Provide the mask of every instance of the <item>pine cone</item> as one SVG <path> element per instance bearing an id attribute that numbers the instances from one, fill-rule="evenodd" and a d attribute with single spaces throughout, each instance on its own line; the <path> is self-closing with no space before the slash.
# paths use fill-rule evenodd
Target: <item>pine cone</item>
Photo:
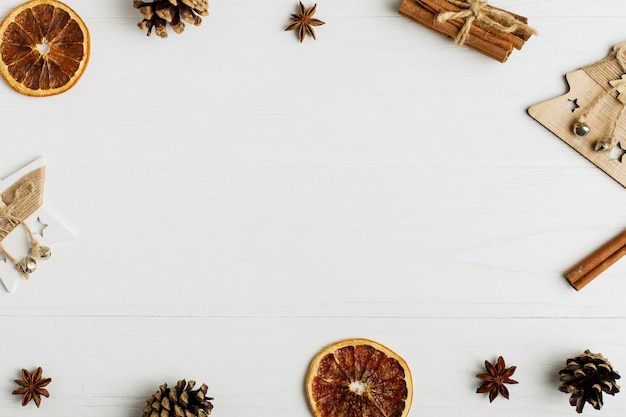
<path id="1" fill-rule="evenodd" d="M 569 401 L 571 406 L 576 406 L 576 412 L 581 413 L 586 402 L 590 403 L 595 409 L 601 409 L 603 404 L 602 395 L 603 391 L 608 394 L 613 395 L 619 391 L 619 387 L 616 383 L 616 379 L 620 378 L 619 374 L 614 370 L 608 360 L 601 355 L 592 353 L 587 349 L 583 354 L 567 360 L 565 368 L 559 372 L 562 383 L 559 387 L 560 392 L 571 393 Z"/>
<path id="2" fill-rule="evenodd" d="M 147 35 L 150 36 L 153 26 L 158 37 L 165 38 L 168 36 L 166 29 L 166 24 L 169 23 L 173 30 L 178 34 L 183 33 L 185 26 L 184 21 L 190 24 L 197 26 L 201 24 L 202 20 L 200 16 L 208 16 L 208 0 L 157 0 L 147 3 L 137 0 L 132 5 L 142 13 L 144 19 L 137 25 L 141 30 L 147 30 Z"/>
<path id="3" fill-rule="evenodd" d="M 143 417 L 207 417 L 211 412 L 213 405 L 208 401 L 214 399 L 210 397 L 205 397 L 209 387 L 204 383 L 198 390 L 192 391 L 196 381 L 191 381 L 187 384 L 185 380 L 179 380 L 175 388 L 171 389 L 166 384 L 160 385 L 160 391 L 156 392 L 147 402 L 147 406 L 143 410 Z"/>

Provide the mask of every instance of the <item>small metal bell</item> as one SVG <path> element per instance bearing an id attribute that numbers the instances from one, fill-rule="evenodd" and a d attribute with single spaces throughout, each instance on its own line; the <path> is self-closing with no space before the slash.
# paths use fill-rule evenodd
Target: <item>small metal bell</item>
<path id="1" fill-rule="evenodd" d="M 596 141 L 594 148 L 596 152 L 600 152 L 607 151 L 610 149 L 610 142 L 607 140 Z"/>
<path id="2" fill-rule="evenodd" d="M 30 274 L 36 271 L 37 267 L 37 263 L 35 259 L 29 256 L 26 256 L 22 261 L 18 263 L 17 267 L 24 273 L 26 274 Z"/>
<path id="3" fill-rule="evenodd" d="M 589 133 L 590 129 L 588 125 L 586 123 L 582 122 L 578 122 L 573 125 L 573 132 L 574 132 L 576 136 L 583 137 L 587 135 Z"/>
<path id="4" fill-rule="evenodd" d="M 51 257 L 52 253 L 50 247 L 46 246 L 40 246 L 39 248 L 40 258 L 43 259 L 47 259 Z"/>

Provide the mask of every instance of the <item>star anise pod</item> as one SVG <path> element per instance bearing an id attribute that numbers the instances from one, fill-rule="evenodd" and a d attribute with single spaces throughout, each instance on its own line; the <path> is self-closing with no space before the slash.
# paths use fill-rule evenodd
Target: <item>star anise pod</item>
<path id="1" fill-rule="evenodd" d="M 22 369 L 22 380 L 14 380 L 21 388 L 15 390 L 11 393 L 17 395 L 22 395 L 22 406 L 26 406 L 32 398 L 38 408 L 41 402 L 41 396 L 49 397 L 50 395 L 45 387 L 51 382 L 51 378 L 42 378 L 42 368 L 38 367 L 32 374 L 27 369 Z"/>
<path id="2" fill-rule="evenodd" d="M 505 362 L 502 356 L 499 356 L 495 366 L 488 361 L 485 361 L 486 373 L 475 375 L 483 381 L 482 385 L 477 389 L 476 393 L 489 393 L 489 401 L 491 402 L 500 394 L 507 399 L 509 398 L 509 392 L 505 384 L 517 384 L 518 382 L 510 378 L 516 370 L 515 366 L 508 368 L 505 367 Z"/>
<path id="3" fill-rule="evenodd" d="M 308 9 L 300 1 L 299 6 L 299 14 L 292 14 L 291 17 L 292 23 L 284 31 L 298 30 L 298 36 L 301 43 L 307 34 L 316 39 L 316 38 L 313 26 L 320 26 L 326 23 L 312 16 L 316 13 L 316 4 Z"/>

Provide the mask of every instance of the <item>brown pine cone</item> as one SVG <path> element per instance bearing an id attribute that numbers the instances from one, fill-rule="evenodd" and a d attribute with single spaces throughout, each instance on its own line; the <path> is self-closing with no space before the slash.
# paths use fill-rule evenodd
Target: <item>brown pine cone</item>
<path id="1" fill-rule="evenodd" d="M 142 13 L 144 19 L 137 25 L 141 30 L 147 30 L 147 36 L 151 34 L 152 28 L 155 28 L 155 33 L 160 37 L 165 39 L 168 35 L 166 29 L 167 22 L 168 23 L 177 34 L 183 33 L 185 26 L 184 22 L 197 26 L 201 24 L 202 20 L 200 16 L 208 16 L 208 0 L 157 0 L 148 3 L 137 0 L 132 5 Z"/>
<path id="2" fill-rule="evenodd" d="M 147 400 L 147 404 L 143 411 L 142 417 L 206 417 L 211 413 L 213 406 L 210 401 L 214 399 L 206 396 L 208 389 L 207 384 L 202 384 L 200 388 L 194 391 L 195 381 L 191 381 L 179 380 L 177 384 L 174 388 L 168 388 L 167 384 L 160 385 L 160 390 L 155 393 L 151 398 Z"/>
<path id="3" fill-rule="evenodd" d="M 588 349 L 583 354 L 567 360 L 565 368 L 559 372 L 562 383 L 559 387 L 559 391 L 571 394 L 569 401 L 571 406 L 575 406 L 578 413 L 582 413 L 586 401 L 596 409 L 601 409 L 603 405 L 602 391 L 612 396 L 618 392 L 620 388 L 616 383 L 616 379 L 620 378 L 619 374 L 612 367 L 608 360 L 600 354 L 591 353 Z"/>

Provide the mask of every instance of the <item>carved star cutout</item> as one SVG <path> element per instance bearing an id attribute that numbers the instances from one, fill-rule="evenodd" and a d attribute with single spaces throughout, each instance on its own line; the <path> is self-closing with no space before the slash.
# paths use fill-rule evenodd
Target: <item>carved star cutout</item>
<path id="1" fill-rule="evenodd" d="M 34 223 L 29 224 L 29 226 L 33 234 L 37 234 L 43 238 L 44 237 L 43 233 L 44 231 L 48 226 L 48 225 L 42 222 L 39 216 L 36 220 Z"/>
<path id="2" fill-rule="evenodd" d="M 623 161 L 623 157 L 626 152 L 626 150 L 620 145 L 622 144 L 618 142 L 613 148 L 610 153 L 609 160 L 618 160 L 621 164 Z"/>
<path id="3" fill-rule="evenodd" d="M 44 202 L 31 216 L 24 220 L 24 223 L 28 225 L 32 232 L 41 236 L 40 242 L 42 245 L 51 246 L 55 244 L 73 239 L 73 234 L 48 211 Z M 2 245 L 5 250 L 18 260 L 22 259 L 30 254 L 30 243 L 29 238 L 23 227 L 17 227 L 2 240 Z M 44 166 L 44 158 L 39 158 L 13 173 L 0 180 L 0 195 L 25 175 Z M 0 262 L 0 280 L 9 293 L 14 290 L 18 281 L 24 280 L 13 264 L 5 259 L 4 262 Z M 45 240 L 42 236 L 45 228 Z M 43 273 L 43 271 L 37 271 L 36 274 Z"/>
<path id="4" fill-rule="evenodd" d="M 577 102 L 577 99 L 568 99 L 568 102 L 566 107 L 571 110 L 572 113 L 577 109 L 580 107 Z"/>

